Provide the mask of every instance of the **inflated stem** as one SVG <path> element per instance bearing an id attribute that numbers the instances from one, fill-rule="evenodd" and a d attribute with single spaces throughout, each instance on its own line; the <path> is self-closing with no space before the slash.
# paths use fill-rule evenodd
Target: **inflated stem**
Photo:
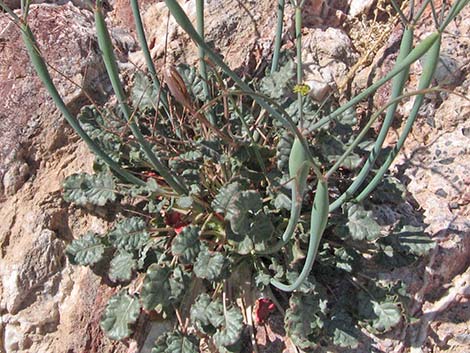
<path id="1" fill-rule="evenodd" d="M 401 63 L 396 65 L 388 74 L 369 87 L 342 106 L 330 114 L 321 119 L 311 127 L 311 131 L 320 128 L 332 120 L 336 118 L 353 106 L 376 91 L 381 86 L 404 70 L 406 70 L 413 63 L 427 53 L 440 36 L 440 32 L 434 32 L 422 41 L 406 56 Z"/>
<path id="2" fill-rule="evenodd" d="M 39 77 L 45 86 L 48 92 L 68 123 L 88 146 L 92 152 L 96 154 L 100 158 L 117 174 L 126 181 L 138 185 L 146 185 L 146 183 L 132 174 L 122 168 L 107 155 L 90 137 L 82 128 L 76 118 L 71 114 L 56 88 L 49 73 L 47 66 L 41 55 L 33 34 L 28 25 L 23 22 L 16 22 L 20 26 L 22 38 L 33 66 Z"/>
<path id="3" fill-rule="evenodd" d="M 302 9 L 300 5 L 297 5 L 295 9 L 295 23 L 296 45 L 296 57 L 297 79 L 297 85 L 303 85 L 303 78 L 302 55 Z M 303 126 L 303 95 L 301 91 L 297 92 L 298 114 L 298 120 L 301 127 Z"/>
<path id="4" fill-rule="evenodd" d="M 385 139 L 391 126 L 398 106 L 398 102 L 389 106 L 382 126 L 378 136 L 368 158 L 354 181 L 343 194 L 334 201 L 330 206 L 330 212 L 334 211 L 350 198 L 358 189 L 364 181 L 372 168 L 382 148 Z M 410 52 L 412 50 L 413 40 L 413 29 L 409 27 L 404 30 L 400 48 L 399 55 L 398 55 L 395 66 L 399 65 Z M 394 100 L 402 94 L 405 84 L 408 78 L 409 70 L 409 66 L 392 79 L 392 86 L 390 100 Z"/>
<path id="5" fill-rule="evenodd" d="M 278 70 L 279 62 L 280 50 L 282 43 L 283 21 L 285 4 L 285 0 L 278 0 L 277 19 L 276 31 L 275 38 L 272 63 L 271 70 L 271 74 Z"/>
<path id="6" fill-rule="evenodd" d="M 103 60 L 115 94 L 125 118 L 133 134 L 136 138 L 142 149 L 154 168 L 175 191 L 180 194 L 188 194 L 188 189 L 176 177 L 172 175 L 169 169 L 161 163 L 152 150 L 151 146 L 142 134 L 133 119 L 130 108 L 126 102 L 126 98 L 124 90 L 119 77 L 119 71 L 114 53 L 111 39 L 103 16 L 101 5 L 101 1 L 97 1 L 94 10 L 98 44 L 103 56 Z"/>
<path id="7" fill-rule="evenodd" d="M 303 200 L 303 197 L 307 183 L 307 179 L 309 175 L 311 164 L 299 139 L 295 138 L 289 157 L 289 174 L 291 181 L 291 208 L 289 220 L 281 238 L 276 244 L 265 250 L 255 252 L 259 255 L 266 255 L 274 253 L 283 248 L 290 240 L 293 236 L 300 217 Z"/>
<path id="8" fill-rule="evenodd" d="M 202 78 L 202 83 L 203 91 L 207 101 L 211 99 L 210 89 L 208 83 L 207 69 L 205 59 L 205 53 L 204 48 L 199 45 L 198 47 L 199 57 L 199 62 L 200 74 Z M 200 36 L 204 40 L 204 0 L 196 0 L 197 29 Z M 212 110 L 209 110 L 208 118 L 211 124 L 214 126 L 216 125 L 216 118 Z"/>
<path id="9" fill-rule="evenodd" d="M 377 186 L 381 181 L 384 175 L 401 149 L 418 115 L 419 111 L 424 99 L 424 93 L 416 96 L 412 109 L 399 138 L 393 150 L 388 154 L 387 158 L 374 177 L 371 181 L 355 199 L 355 201 L 359 202 L 365 199 Z M 438 63 L 440 50 L 441 36 L 439 36 L 437 40 L 430 49 L 428 54 L 426 55 L 421 77 L 418 86 L 418 90 L 426 89 L 431 85 L 432 79 Z"/>
<path id="10" fill-rule="evenodd" d="M 284 284 L 273 278 L 271 279 L 270 283 L 277 288 L 284 291 L 293 291 L 300 287 L 310 273 L 314 263 L 320 242 L 328 221 L 328 210 L 329 206 L 328 195 L 328 189 L 327 180 L 322 179 L 317 182 L 317 188 L 311 213 L 310 234 L 307 256 L 302 271 L 294 282 L 294 283 L 288 285 Z"/>
<path id="11" fill-rule="evenodd" d="M 156 69 L 154 65 L 146 39 L 145 32 L 140 14 L 138 0 L 131 0 L 131 5 L 134 21 L 135 22 L 137 35 L 141 49 L 145 59 L 147 68 L 151 78 L 155 91 L 158 92 L 162 90 L 161 84 L 157 76 Z M 160 94 L 160 100 L 163 107 L 167 113 L 169 118 L 171 119 L 171 115 L 169 113 L 168 102 L 165 94 Z"/>
<path id="12" fill-rule="evenodd" d="M 291 238 L 297 225 L 301 210 L 303 198 L 311 165 L 305 153 L 305 151 L 299 139 L 295 138 L 289 158 L 289 173 L 292 180 L 291 185 L 291 213 L 288 225 L 282 237 L 283 242 L 288 242 Z"/>
<path id="13" fill-rule="evenodd" d="M 321 177 L 321 172 L 319 167 L 313 158 L 308 148 L 308 145 L 305 139 L 292 121 L 284 118 L 283 116 L 263 99 L 261 95 L 256 94 L 244 81 L 239 78 L 237 74 L 230 69 L 223 61 L 205 42 L 197 32 L 189 19 L 181 7 L 176 0 L 164 0 L 170 12 L 177 22 L 196 44 L 203 48 L 207 56 L 217 65 L 247 94 L 252 94 L 253 99 L 275 119 L 286 125 L 300 140 L 317 175 Z"/>

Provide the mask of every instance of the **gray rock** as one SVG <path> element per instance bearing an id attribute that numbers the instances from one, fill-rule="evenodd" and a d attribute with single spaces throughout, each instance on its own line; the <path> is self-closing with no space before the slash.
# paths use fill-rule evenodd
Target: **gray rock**
<path id="1" fill-rule="evenodd" d="M 19 252 L 14 255 L 14 259 L 9 259 L 8 263 L 4 263 L 0 272 L 3 284 L 3 296 L 4 306 L 10 314 L 15 314 L 24 307 L 25 304 L 32 299 L 31 295 L 37 295 L 36 291 L 41 292 L 44 288 L 49 280 L 53 280 L 53 277 L 59 272 L 64 262 L 64 243 L 56 238 L 54 232 L 44 229 L 37 235 L 37 239 L 32 243 L 30 248 L 24 248 Z"/>
<path id="2" fill-rule="evenodd" d="M 311 29 L 304 37 L 302 57 L 304 72 L 304 80 L 311 88 L 310 95 L 317 101 L 322 101 L 341 81 L 348 72 L 349 68 L 357 59 L 357 54 L 353 49 L 352 43 L 346 33 L 339 29 L 333 28 L 322 29 L 318 28 Z"/>

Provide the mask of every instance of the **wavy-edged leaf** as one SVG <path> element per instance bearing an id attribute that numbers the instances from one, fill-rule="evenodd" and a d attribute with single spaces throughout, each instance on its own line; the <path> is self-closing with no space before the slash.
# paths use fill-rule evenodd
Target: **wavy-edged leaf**
<path id="1" fill-rule="evenodd" d="M 110 262 L 109 276 L 112 281 L 128 281 L 131 279 L 133 271 L 137 268 L 137 262 L 134 258 L 132 254 L 126 251 L 119 251 Z"/>
<path id="2" fill-rule="evenodd" d="M 430 251 L 436 247 L 436 242 L 429 237 L 423 230 L 422 227 L 417 227 L 409 225 L 404 225 L 399 232 L 394 233 L 391 237 L 395 238 L 398 245 L 406 252 L 418 256 L 426 255 Z"/>
<path id="3" fill-rule="evenodd" d="M 196 226 L 188 226 L 183 229 L 172 241 L 171 250 L 174 256 L 177 256 L 179 260 L 182 264 L 190 264 L 194 262 L 200 250 L 200 242 L 199 238 L 200 228 Z"/>
<path id="4" fill-rule="evenodd" d="M 89 204 L 100 206 L 104 206 L 109 201 L 115 201 L 116 197 L 114 190 L 115 190 L 115 184 L 110 174 L 102 174 L 92 175 L 85 173 L 80 173 L 78 174 L 73 174 L 66 178 L 63 184 L 64 191 L 63 195 L 64 201 L 71 202 L 83 206 Z"/>
<path id="5" fill-rule="evenodd" d="M 170 300 L 174 303 L 179 302 L 183 297 L 188 287 L 190 280 L 190 278 L 188 274 L 181 269 L 180 265 L 173 270 L 169 280 L 171 292 Z"/>
<path id="6" fill-rule="evenodd" d="M 211 323 L 210 318 L 214 318 L 221 315 L 220 314 L 217 309 L 216 312 L 210 312 L 209 307 L 212 301 L 209 295 L 205 293 L 198 296 L 194 304 L 191 306 L 190 313 L 191 322 L 195 325 L 198 330 L 204 333 L 208 334 L 212 334 L 216 331 L 214 327 Z"/>
<path id="7" fill-rule="evenodd" d="M 196 336 L 192 335 L 185 335 L 180 332 L 175 330 L 171 332 L 166 333 L 158 338 L 151 353 L 199 353 L 199 340 Z"/>
<path id="8" fill-rule="evenodd" d="M 215 344 L 219 347 L 227 347 L 233 345 L 239 341 L 243 328 L 243 318 L 239 308 L 234 306 L 230 307 L 232 308 L 227 309 L 224 315 L 224 320 L 213 337 Z"/>
<path id="9" fill-rule="evenodd" d="M 201 331 L 213 337 L 215 343 L 219 348 L 219 349 L 233 345 L 239 340 L 243 327 L 243 318 L 240 311 L 237 307 L 233 306 L 229 308 L 224 312 L 224 308 L 222 302 L 218 299 L 212 300 L 209 295 L 205 294 L 200 294 L 191 308 L 190 315 L 192 323 Z"/>
<path id="10" fill-rule="evenodd" d="M 289 93 L 289 86 L 295 74 L 295 65 L 293 61 L 289 59 L 284 65 L 280 67 L 278 71 L 274 72 L 260 80 L 260 88 L 261 92 L 269 96 L 270 98 L 278 100 L 281 98 L 286 97 L 287 93 Z"/>
<path id="11" fill-rule="evenodd" d="M 290 154 L 294 140 L 293 135 L 286 132 L 282 134 L 276 147 L 276 154 L 277 166 L 280 171 L 287 174 L 288 172 L 288 165 Z"/>
<path id="12" fill-rule="evenodd" d="M 153 85 L 145 74 L 137 71 L 133 78 L 133 83 L 131 87 L 131 95 L 132 103 L 133 107 L 138 108 L 141 110 L 150 109 L 157 107 L 158 92 L 156 92 Z"/>
<path id="13" fill-rule="evenodd" d="M 285 325 L 286 331 L 289 336 L 296 345 L 303 349 L 311 349 L 315 347 L 318 342 L 317 336 L 320 334 L 325 322 L 325 316 L 327 308 L 327 303 L 324 295 L 320 295 L 318 292 L 306 293 L 294 293 L 289 300 L 289 309 L 286 310 L 285 319 Z"/>
<path id="14" fill-rule="evenodd" d="M 211 205 L 214 210 L 215 211 L 222 214 L 225 214 L 234 197 L 241 191 L 241 187 L 238 182 L 234 182 L 226 185 L 219 189 L 218 193 L 212 202 Z"/>
<path id="15" fill-rule="evenodd" d="M 225 219 L 229 221 L 233 232 L 240 234 L 248 233 L 254 214 L 262 208 L 262 202 L 259 192 L 252 190 L 243 191 L 235 195 L 232 199 L 226 210 Z"/>
<path id="16" fill-rule="evenodd" d="M 365 240 L 372 241 L 378 239 L 381 235 L 381 229 L 378 223 L 374 220 L 372 211 L 366 211 L 361 205 L 357 204 L 351 204 L 347 211 L 348 219 L 346 225 L 347 229 L 350 237 L 355 240 Z"/>
<path id="17" fill-rule="evenodd" d="M 113 245 L 120 249 L 123 249 L 129 251 L 136 250 L 142 248 L 147 242 L 149 238 L 149 235 L 146 229 L 147 227 L 146 222 L 142 218 L 138 217 L 131 217 L 123 220 L 117 223 L 114 229 L 110 232 L 108 234 L 110 241 Z"/>
<path id="18" fill-rule="evenodd" d="M 130 326 L 135 323 L 140 313 L 140 305 L 138 299 L 130 296 L 123 291 L 119 292 L 121 293 L 111 297 L 101 318 L 100 325 L 107 336 L 114 340 L 121 340 L 130 336 L 133 332 Z"/>
<path id="19" fill-rule="evenodd" d="M 147 270 L 142 289 L 141 295 L 141 299 L 143 306 L 146 310 L 151 310 L 156 309 L 157 312 L 165 311 L 170 306 L 171 302 L 170 298 L 172 293 L 170 281 L 171 270 L 167 267 L 163 267 L 158 264 L 152 264 Z"/>
<path id="20" fill-rule="evenodd" d="M 390 302 L 384 302 L 380 303 L 372 300 L 373 310 L 377 318 L 372 321 L 372 326 L 380 332 L 387 332 L 400 323 L 401 319 L 401 312 L 397 304 Z"/>
<path id="21" fill-rule="evenodd" d="M 194 265 L 194 272 L 197 277 L 211 281 L 217 280 L 221 278 L 226 267 L 228 263 L 228 261 L 224 255 L 219 252 L 210 252 L 206 246 L 202 246 L 198 256 Z"/>
<path id="22" fill-rule="evenodd" d="M 92 265 L 100 261 L 103 257 L 105 247 L 102 242 L 101 238 L 96 234 L 92 232 L 89 232 L 80 238 L 73 241 L 68 246 L 66 250 L 67 255 L 72 264 L 88 265 Z"/>
<path id="23" fill-rule="evenodd" d="M 122 142 L 119 135 L 126 131 L 127 125 L 121 120 L 114 114 L 105 108 L 101 108 L 99 112 L 94 106 L 84 106 L 81 110 L 77 117 L 82 128 L 103 150 L 110 158 L 118 163 L 122 156 Z M 111 132 L 115 130 L 116 134 Z M 104 114 L 105 118 L 100 114 Z"/>
<path id="24" fill-rule="evenodd" d="M 347 312 L 343 311 L 338 311 L 327 321 L 327 326 L 329 334 L 332 338 L 333 344 L 340 347 L 345 348 L 356 349 L 359 345 L 358 337 L 360 333 L 358 329 L 354 325 L 353 321 L 351 317 Z"/>

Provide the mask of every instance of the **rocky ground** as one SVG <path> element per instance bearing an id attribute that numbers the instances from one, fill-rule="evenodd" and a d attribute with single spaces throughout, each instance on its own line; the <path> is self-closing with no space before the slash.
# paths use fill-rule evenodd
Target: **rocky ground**
<path id="1" fill-rule="evenodd" d="M 141 345 L 145 335 L 123 343 L 112 343 L 103 336 L 98 326 L 100 313 L 113 290 L 101 284 L 98 277 L 85 268 L 70 265 L 63 254 L 68 242 L 90 228 L 99 231 L 106 229 L 108 223 L 99 215 L 67 205 L 61 198 L 61 180 L 72 173 L 90 170 L 93 157 L 65 124 L 30 66 L 17 29 L 4 14 L 0 16 L 0 188 L 0 353 L 133 352 Z M 410 350 L 404 342 L 411 342 L 415 352 L 467 352 L 470 345 L 470 232 L 469 222 L 470 210 L 469 145 L 470 139 L 470 68 L 468 54 L 470 43 L 470 11 L 469 7 L 450 27 L 443 50 L 444 64 L 437 78 L 440 84 L 461 95 L 443 92 L 429 97 L 412 135 L 394 166 L 395 174 L 407 185 L 410 203 L 419 211 L 438 246 L 415 271 L 414 314 L 421 319 L 416 325 L 403 327 L 385 338 L 378 338 L 376 348 L 379 352 L 405 352 Z M 307 0 L 305 5 L 304 34 L 306 79 L 318 101 L 332 92 L 353 93 L 389 69 L 396 54 L 396 40 L 400 31 L 397 20 L 389 16 L 381 1 L 325 1 Z M 30 21 L 46 59 L 54 69 L 54 77 L 69 107 L 76 112 L 91 97 L 102 102 L 110 91 L 98 53 L 91 13 L 78 1 L 61 1 L 59 5 L 43 4 L 32 7 Z M 263 69 L 272 49 L 275 23 L 273 2 L 268 0 L 237 2 L 213 0 L 207 2 L 207 35 L 232 67 L 241 73 Z M 113 26 L 113 39 L 120 52 L 124 70 L 143 63 L 133 36 L 132 16 L 126 0 L 114 0 L 108 20 Z M 145 0 L 141 4 L 153 56 L 158 63 L 163 59 L 167 16 L 163 3 Z M 171 20 L 168 24 L 169 60 L 194 62 L 196 48 Z M 265 327 L 258 327 L 257 343 L 269 351 L 295 350 L 284 340 L 275 315 Z M 286 15 L 285 45 L 292 45 L 292 23 L 289 10 Z M 431 15 L 417 31 L 417 37 L 424 36 L 431 28 Z M 384 102 L 384 93 L 379 91 L 366 109 Z M 188 13 L 194 16 L 194 0 L 183 3 Z M 412 81 L 421 71 L 417 63 L 412 70 Z M 400 114 L 406 115 L 408 107 L 406 103 Z M 384 8 L 375 15 L 374 9 Z M 20 2 L 10 1 L 13 7 Z"/>

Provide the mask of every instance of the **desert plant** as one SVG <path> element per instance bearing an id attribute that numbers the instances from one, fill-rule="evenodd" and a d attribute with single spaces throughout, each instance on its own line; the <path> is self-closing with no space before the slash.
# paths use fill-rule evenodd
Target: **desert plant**
<path id="1" fill-rule="evenodd" d="M 469 1 L 456 0 L 433 33 L 413 48 L 413 30 L 425 7 L 434 5 L 427 0 L 416 13 L 405 16 L 397 6 L 405 28 L 396 65 L 389 73 L 345 104 L 332 109 L 317 106 L 306 96 L 309 88 L 303 82 L 302 60 L 302 1 L 294 1 L 296 50 L 294 63 L 289 54 L 280 54 L 284 1 L 279 1 L 277 30 L 271 71 L 247 83 L 227 66 L 204 39 L 204 1 L 197 1 L 197 30 L 175 0 L 165 0 L 171 14 L 199 48 L 199 69 L 185 65 L 164 69 L 165 82 L 161 82 L 148 50 L 137 0 L 131 0 L 139 40 L 146 62 L 148 75 L 137 71 L 129 88 L 122 84 L 102 8 L 102 0 L 90 6 L 94 12 L 98 42 L 117 101 L 117 106 L 84 107 L 77 118 L 70 113 L 55 87 L 27 21 L 29 3 L 24 1 L 22 18 L 0 3 L 19 27 L 32 63 L 66 120 L 96 155 L 95 174 L 73 174 L 64 181 L 64 199 L 77 205 L 117 206 L 116 221 L 111 231 L 103 235 L 88 233 L 72 242 L 66 250 L 72 264 L 90 266 L 122 289 L 110 299 L 100 324 L 109 337 L 119 340 L 129 337 L 142 309 L 178 319 L 176 328 L 158 339 L 153 352 L 197 351 L 202 338 L 221 351 L 238 351 L 244 325 L 243 315 L 234 298 L 245 297 L 247 317 L 251 318 L 251 297 L 261 291 L 280 307 L 287 307 L 284 320 L 287 333 L 301 349 L 310 349 L 321 343 L 353 348 L 359 345 L 362 327 L 379 334 L 388 331 L 409 317 L 406 311 L 407 294 L 401 282 L 391 283 L 374 278 L 372 268 L 408 265 L 435 245 L 420 228 L 410 226 L 404 218 L 386 234 L 374 218 L 372 210 L 378 199 L 395 204 L 403 203 L 403 187 L 386 172 L 408 135 L 431 84 L 438 60 L 442 32 Z M 393 81 L 390 102 L 371 116 L 358 134 L 353 128 L 357 122 L 351 108 L 389 81 Z M 412 96 L 416 98 L 396 146 L 390 151 L 382 148 L 400 100 Z M 423 72 L 416 91 L 403 94 L 410 66 L 424 56 Z M 385 111 L 385 117 L 378 137 L 368 138 L 371 126 Z M 377 159 L 381 159 L 382 166 L 370 177 Z M 383 196 L 369 196 L 379 186 Z M 259 120 L 270 130 L 265 134 L 259 127 Z M 353 293 L 345 297 L 334 292 L 345 290 Z M 280 291 L 293 292 L 289 297 L 279 295 Z M 160 116 L 157 124 L 151 120 L 154 115 Z"/>

